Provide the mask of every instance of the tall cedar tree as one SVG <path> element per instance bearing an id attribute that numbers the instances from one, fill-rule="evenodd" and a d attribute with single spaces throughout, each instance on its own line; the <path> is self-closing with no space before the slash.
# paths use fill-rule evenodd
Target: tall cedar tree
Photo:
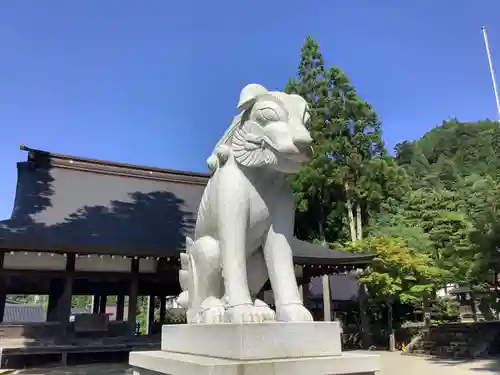
<path id="1" fill-rule="evenodd" d="M 304 97 L 309 104 L 312 116 L 309 125 L 315 152 L 313 160 L 291 179 L 298 208 L 296 233 L 298 237 L 323 241 L 332 242 L 345 237 L 344 224 L 348 224 L 350 239 L 354 241 L 362 238 L 363 224 L 367 221 L 369 210 L 375 208 L 386 196 L 397 195 L 405 176 L 403 172 L 387 155 L 381 136 L 380 122 L 369 104 L 360 98 L 342 70 L 337 67 L 325 68 L 325 63 L 317 42 L 308 36 L 302 47 L 297 79 L 291 79 L 284 90 L 289 93 L 296 93 Z"/>

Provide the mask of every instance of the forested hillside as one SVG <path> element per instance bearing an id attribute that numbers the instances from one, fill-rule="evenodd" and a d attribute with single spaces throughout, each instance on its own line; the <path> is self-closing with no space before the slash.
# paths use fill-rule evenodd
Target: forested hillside
<path id="1" fill-rule="evenodd" d="M 446 121 L 440 126 L 434 128 L 417 141 L 413 142 L 406 141 L 396 145 L 396 159 L 400 165 L 405 167 L 415 182 L 422 177 L 422 185 L 426 183 L 433 184 L 441 182 L 448 185 L 474 173 L 483 176 L 487 175 L 496 179 L 500 177 L 500 135 L 498 122 L 485 120 L 472 123 L 463 123 L 455 119 L 450 121 Z"/>
<path id="2" fill-rule="evenodd" d="M 374 108 L 360 97 L 340 67 L 326 65 L 318 43 L 309 36 L 302 48 L 297 76 L 289 81 L 285 91 L 302 95 L 309 103 L 312 115 L 309 128 L 314 141 L 315 154 L 312 161 L 291 179 L 297 205 L 296 224 L 296 235 L 301 238 L 343 248 L 347 251 L 371 251 L 376 255 L 373 265 L 359 276 L 359 281 L 365 285 L 375 301 L 390 308 L 395 303 L 412 303 L 423 307 L 440 303 L 435 292 L 450 283 L 460 283 L 485 292 L 483 302 L 493 308 L 495 294 L 489 292 L 494 283 L 494 274 L 499 268 L 500 230 L 500 131 L 498 123 L 486 120 L 472 123 L 463 123 L 456 119 L 446 121 L 425 134 L 419 140 L 403 142 L 397 145 L 394 158 L 385 148 L 381 130 L 383 125 Z"/>

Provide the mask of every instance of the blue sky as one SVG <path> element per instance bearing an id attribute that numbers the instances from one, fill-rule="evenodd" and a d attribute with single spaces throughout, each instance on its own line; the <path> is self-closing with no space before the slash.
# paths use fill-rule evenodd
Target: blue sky
<path id="1" fill-rule="evenodd" d="M 372 103 L 382 120 L 385 140 L 391 150 L 398 141 L 417 138 L 444 119 L 455 116 L 464 121 L 497 117 L 480 25 L 487 24 L 494 62 L 500 74 L 500 2 L 496 0 L 327 0 L 283 0 L 242 2 L 225 0 L 210 1 L 126 0 L 12 0 L 0 2 L 0 169 L 2 173 L 0 188 L 0 218 L 9 216 L 12 208 L 16 179 L 15 163 L 26 158 L 18 144 L 60 153 L 177 169 L 205 171 L 205 160 L 234 115 L 239 92 L 246 83 L 258 82 L 271 89 L 282 89 L 289 77 L 296 75 L 301 44 L 308 33 L 318 40 L 328 63 L 343 67 L 363 98 Z"/>

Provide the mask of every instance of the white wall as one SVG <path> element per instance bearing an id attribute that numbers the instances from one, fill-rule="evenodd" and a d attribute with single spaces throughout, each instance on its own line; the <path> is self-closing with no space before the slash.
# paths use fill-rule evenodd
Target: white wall
<path id="1" fill-rule="evenodd" d="M 351 300 L 357 298 L 359 285 L 356 279 L 356 275 L 350 274 L 345 275 L 343 274 L 335 274 L 330 276 L 330 295 L 332 300 Z"/>
<path id="2" fill-rule="evenodd" d="M 38 270 L 65 270 L 66 264 L 66 259 L 63 255 L 44 253 L 36 253 L 30 252 L 26 253 L 22 252 L 15 252 L 12 254 L 7 252 L 4 256 L 4 269 L 15 269 Z"/>
<path id="3" fill-rule="evenodd" d="M 139 263 L 139 272 L 142 273 L 156 273 L 157 267 L 157 260 L 150 259 L 146 259 L 142 258 Z"/>
<path id="4" fill-rule="evenodd" d="M 9 252 L 4 255 L 4 269 L 10 269 L 43 270 L 65 270 L 66 264 L 66 257 L 60 254 L 48 253 L 20 252 Z M 87 255 L 80 255 L 75 258 L 75 271 L 81 271 L 108 272 L 131 272 L 131 267 L 132 259 L 120 256 L 100 255 L 91 254 L 90 257 Z M 155 273 L 157 268 L 157 260 L 141 258 L 139 264 L 139 273 Z"/>
<path id="5" fill-rule="evenodd" d="M 131 268 L 131 258 L 124 258 L 120 256 L 106 256 L 92 255 L 89 257 L 86 255 L 81 255 L 76 258 L 75 267 L 75 271 L 83 271 L 106 272 L 130 272 Z"/>

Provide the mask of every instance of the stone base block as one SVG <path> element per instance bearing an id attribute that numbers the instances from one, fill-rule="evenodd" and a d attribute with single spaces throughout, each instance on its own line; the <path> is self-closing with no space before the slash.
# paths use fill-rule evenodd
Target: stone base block
<path id="1" fill-rule="evenodd" d="M 333 356 L 341 355 L 341 334 L 338 322 L 273 322 L 258 324 L 219 324 L 211 325 L 207 324 L 193 325 L 165 325 L 162 329 L 162 350 L 171 352 L 236 360 L 263 360 L 268 359 Z"/>
<path id="2" fill-rule="evenodd" d="M 335 356 L 311 357 L 279 359 L 255 360 L 234 360 L 162 351 L 154 351 L 150 352 L 130 352 L 129 364 L 134 368 L 134 375 L 156 375 L 160 374 L 179 375 L 346 375 L 350 374 L 365 375 L 373 375 L 380 369 L 378 356 L 374 355 L 351 353 L 345 353 Z"/>

